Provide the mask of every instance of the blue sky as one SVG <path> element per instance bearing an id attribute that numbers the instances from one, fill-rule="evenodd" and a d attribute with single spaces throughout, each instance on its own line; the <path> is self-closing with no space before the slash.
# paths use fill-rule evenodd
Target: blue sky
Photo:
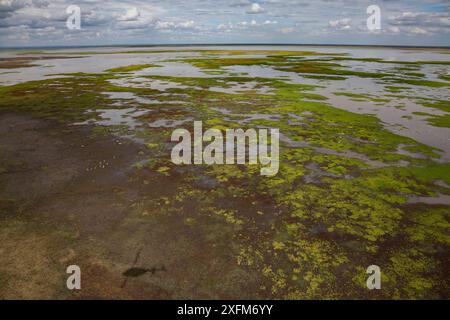
<path id="1" fill-rule="evenodd" d="M 450 46 L 450 0 L 445 0 L 313 0 L 309 1 L 297 0 L 166 0 L 162 1 L 124 0 L 79 0 L 0 0 L 0 46 L 43 46 L 141 44 L 214 43 L 290 43 L 406 45 L 419 45 Z M 381 30 L 369 31 L 366 22 L 368 16 L 366 12 L 367 6 L 377 4 L 381 9 Z M 81 11 L 81 30 L 69 30 L 66 26 L 67 15 L 66 8 L 70 5 L 78 5 Z"/>

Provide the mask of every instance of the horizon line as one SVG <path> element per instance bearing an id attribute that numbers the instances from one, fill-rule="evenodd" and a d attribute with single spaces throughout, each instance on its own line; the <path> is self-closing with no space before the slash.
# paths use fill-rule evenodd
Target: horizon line
<path id="1" fill-rule="evenodd" d="M 442 49 L 450 49 L 450 46 L 446 46 L 408 45 L 394 45 L 372 44 L 330 44 L 296 43 L 197 43 L 199 44 L 190 43 L 166 44 L 162 43 L 160 44 L 116 44 L 94 45 L 72 45 L 28 46 L 0 46 L 0 49 L 36 49 L 59 48 L 90 48 L 113 47 L 161 47 L 204 46 L 308 46 L 331 47 L 375 47 L 398 48 L 414 48 L 421 49 L 419 48 Z"/>

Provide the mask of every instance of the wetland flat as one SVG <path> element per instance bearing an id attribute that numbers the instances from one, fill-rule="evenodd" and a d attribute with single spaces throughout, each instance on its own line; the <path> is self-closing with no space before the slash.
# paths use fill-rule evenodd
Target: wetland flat
<path id="1" fill-rule="evenodd" d="M 366 47 L 249 46 L 184 47 L 116 47 L 0 51 L 0 298 L 247 299 L 449 299 L 448 267 L 450 235 L 450 50 Z M 202 121 L 204 128 L 280 129 L 280 160 L 276 176 L 260 176 L 260 165 L 176 165 L 171 161 L 172 131 L 181 127 L 193 132 L 194 121 Z M 71 292 L 66 289 L 66 266 L 79 264 L 83 275 L 83 290 Z M 366 268 L 371 265 L 381 266 L 383 290 L 366 290 Z"/>

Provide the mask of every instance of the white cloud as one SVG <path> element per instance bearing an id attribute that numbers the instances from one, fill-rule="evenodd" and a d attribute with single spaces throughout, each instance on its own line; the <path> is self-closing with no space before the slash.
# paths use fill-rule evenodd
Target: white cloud
<path id="1" fill-rule="evenodd" d="M 429 26 L 450 27 L 450 16 L 448 12 L 404 12 L 398 15 L 389 17 L 390 23 L 400 25 L 418 25 Z"/>
<path id="2" fill-rule="evenodd" d="M 330 20 L 328 23 L 329 27 L 330 27 L 337 30 L 347 30 L 351 29 L 351 19 L 349 18 L 343 18 L 345 19 L 334 20 Z"/>
<path id="3" fill-rule="evenodd" d="M 400 28 L 396 26 L 392 26 L 388 28 L 388 31 L 392 33 L 398 33 L 400 32 Z"/>
<path id="4" fill-rule="evenodd" d="M 257 21 L 253 19 L 250 21 L 242 21 L 238 23 L 237 24 L 238 27 L 244 28 L 248 26 L 251 27 L 257 27 L 273 25 L 278 23 L 277 21 L 267 20 L 262 23 L 257 22 Z M 223 25 L 222 28 L 224 27 Z"/>
<path id="5" fill-rule="evenodd" d="M 450 14 L 447 12 L 413 12 L 407 11 L 400 14 L 388 17 L 388 23 L 393 27 L 401 27 L 401 31 L 408 35 L 442 34 L 450 33 Z"/>
<path id="6" fill-rule="evenodd" d="M 219 24 L 217 27 L 217 29 L 223 31 L 227 32 L 231 32 L 233 29 L 233 24 L 230 22 L 229 22 L 225 24 Z"/>
<path id="7" fill-rule="evenodd" d="M 126 13 L 120 16 L 119 15 L 119 20 L 122 21 L 135 21 L 140 17 L 140 13 L 138 9 L 136 7 L 132 7 L 132 8 L 127 9 Z"/>
<path id="8" fill-rule="evenodd" d="M 191 29 L 195 28 L 195 23 L 192 19 L 188 21 L 181 22 L 161 21 L 157 21 L 155 28 L 158 30 L 163 30 L 182 29 Z"/>
<path id="9" fill-rule="evenodd" d="M 193 28 L 195 24 L 196 23 L 192 20 L 187 21 L 183 22 L 182 22 L 177 25 L 178 28 Z"/>
<path id="10" fill-rule="evenodd" d="M 252 14 L 258 14 L 264 12 L 264 9 L 257 3 L 253 3 L 250 8 L 247 12 L 247 13 Z"/>

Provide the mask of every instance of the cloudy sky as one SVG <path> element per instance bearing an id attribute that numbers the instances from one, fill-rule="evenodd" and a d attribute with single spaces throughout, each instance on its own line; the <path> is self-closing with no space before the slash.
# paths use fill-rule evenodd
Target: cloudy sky
<path id="1" fill-rule="evenodd" d="M 0 47 L 23 46 L 56 46 L 79 45 L 209 43 L 283 43 L 421 45 L 450 46 L 450 0 L 254 0 L 145 0 L 0 0 Z M 377 4 L 381 10 L 381 30 L 371 30 L 367 29 L 367 6 Z M 70 5 L 77 5 L 81 11 L 81 29 L 68 29 L 66 23 L 69 16 L 66 11 Z"/>

